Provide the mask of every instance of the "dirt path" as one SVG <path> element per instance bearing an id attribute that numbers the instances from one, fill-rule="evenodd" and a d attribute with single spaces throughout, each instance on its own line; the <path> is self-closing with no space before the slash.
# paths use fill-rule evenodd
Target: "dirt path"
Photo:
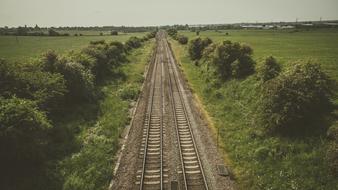
<path id="1" fill-rule="evenodd" d="M 138 102 L 132 124 L 126 135 L 123 148 L 110 189 L 114 190 L 127 189 L 174 189 L 177 185 L 177 189 L 202 190 L 221 190 L 234 189 L 234 184 L 229 177 L 218 175 L 217 165 L 223 164 L 222 156 L 218 154 L 217 149 L 208 127 L 201 114 L 181 72 L 178 67 L 171 49 L 169 45 L 164 32 L 160 31 L 157 36 L 157 46 L 150 64 L 144 87 Z"/>

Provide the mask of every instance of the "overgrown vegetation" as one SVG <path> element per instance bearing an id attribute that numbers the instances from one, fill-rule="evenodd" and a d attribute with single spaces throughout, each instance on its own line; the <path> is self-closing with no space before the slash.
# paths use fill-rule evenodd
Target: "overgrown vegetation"
<path id="1" fill-rule="evenodd" d="M 124 44 L 117 42 L 94 41 L 80 52 L 73 52 L 63 55 L 59 55 L 53 51 L 46 52 L 40 59 L 24 63 L 14 63 L 3 60 L 0 61 L 0 147 L 1 189 L 49 189 L 83 189 L 94 190 L 107 188 L 111 175 L 113 164 L 113 157 L 118 148 L 118 138 L 120 134 L 120 130 L 128 121 L 128 104 L 131 99 L 135 99 L 138 94 L 138 88 L 143 81 L 128 81 L 131 74 L 124 71 L 128 61 L 127 57 L 132 56 L 135 48 L 139 48 L 146 41 L 151 39 L 155 35 L 149 34 L 142 41 L 138 38 L 132 38 Z M 119 95 L 119 90 L 126 86 L 133 87 Z M 150 54 L 150 43 L 147 43 L 146 55 Z M 136 72 L 142 72 L 144 67 L 140 67 Z M 142 66 L 148 61 L 143 57 Z M 120 85 L 128 82 L 132 83 L 128 85 Z"/>
<path id="2" fill-rule="evenodd" d="M 338 186 L 337 173 L 337 153 L 336 128 L 330 126 L 335 119 L 331 116 L 334 85 L 332 81 L 318 64 L 310 63 L 303 61 L 280 65 L 274 57 L 269 57 L 262 61 L 262 59 L 257 61 L 257 73 L 255 73 L 252 49 L 248 46 L 231 42 L 212 44 L 202 50 L 202 56 L 196 56 L 198 51 L 193 51 L 191 47 L 180 46 L 177 42 L 172 41 L 174 51 L 182 65 L 184 71 L 191 85 L 194 92 L 198 94 L 218 129 L 221 148 L 225 150 L 236 175 L 242 189 L 334 189 Z M 237 61 L 241 54 L 251 59 L 248 64 L 242 64 L 249 72 L 241 77 L 233 76 L 231 64 Z M 193 64 L 194 60 L 199 60 L 199 64 Z M 225 70 L 229 75 L 222 74 Z"/>
<path id="3" fill-rule="evenodd" d="M 288 68 L 279 76 L 271 80 L 264 84 L 264 89 L 262 92 L 262 103 L 261 107 L 263 123 L 271 130 L 277 130 L 289 133 L 296 132 L 301 135 L 303 133 L 307 133 L 308 130 L 314 130 L 310 127 L 323 128 L 323 126 L 316 123 L 319 119 L 328 114 L 332 111 L 332 107 L 331 98 L 333 94 L 333 87 L 332 82 L 327 75 L 323 72 L 318 64 L 306 63 L 299 63 L 293 65 Z"/>
<path id="4" fill-rule="evenodd" d="M 199 37 L 194 39 L 189 42 L 189 55 L 192 60 L 198 60 L 202 58 L 202 54 L 204 49 L 212 43 L 212 40 L 209 38 L 200 39 Z"/>

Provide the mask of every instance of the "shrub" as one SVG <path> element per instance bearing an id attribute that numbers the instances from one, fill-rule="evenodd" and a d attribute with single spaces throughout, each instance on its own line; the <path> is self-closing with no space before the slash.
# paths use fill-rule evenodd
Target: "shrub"
<path id="1" fill-rule="evenodd" d="M 221 77 L 224 80 L 231 78 L 242 78 L 254 73 L 254 67 L 255 63 L 251 56 L 253 52 L 250 46 L 244 45 L 237 43 L 233 43 L 230 41 L 225 41 L 216 47 L 215 51 L 213 56 L 211 56 L 212 60 L 211 62 L 213 63 Z"/>
<path id="2" fill-rule="evenodd" d="M 189 55 L 192 60 L 197 60 L 201 59 L 202 55 L 202 53 L 204 49 L 205 48 L 212 43 L 212 40 L 210 38 L 206 38 L 202 40 L 201 38 L 196 38 L 192 40 L 191 39 L 189 46 Z"/>
<path id="3" fill-rule="evenodd" d="M 43 163 L 43 161 L 46 157 L 46 146 L 48 142 L 48 135 L 47 131 L 52 127 L 48 120 L 43 112 L 39 111 L 36 105 L 33 101 L 13 97 L 13 98 L 6 99 L 0 98 L 0 151 L 1 156 L 0 158 L 1 172 L 4 172 L 7 176 L 8 172 L 22 172 L 23 168 L 30 167 L 34 168 Z"/>
<path id="4" fill-rule="evenodd" d="M 139 94 L 140 90 L 139 89 L 136 85 L 128 85 L 126 86 L 119 91 L 119 95 L 122 99 L 127 100 L 129 99 L 134 100 L 136 99 L 138 94 Z"/>
<path id="5" fill-rule="evenodd" d="M 306 64 L 302 63 L 298 63 L 289 68 L 289 69 L 279 76 L 266 82 L 264 86 L 262 97 L 262 118 L 266 126 L 270 130 L 276 130 L 290 132 L 301 132 L 303 128 L 312 126 L 311 124 L 332 110 L 330 99 L 332 95 L 332 82 L 324 72 L 323 72 L 318 64 L 308 63 Z"/>
<path id="6" fill-rule="evenodd" d="M 281 68 L 279 64 L 274 57 L 270 56 L 271 57 L 266 58 L 265 62 L 258 68 L 258 75 L 261 80 L 265 82 L 278 76 L 281 70 Z"/>
<path id="7" fill-rule="evenodd" d="M 42 59 L 42 65 L 48 65 L 44 67 L 46 71 L 53 73 L 57 73 L 62 75 L 65 80 L 65 82 L 68 92 L 66 95 L 67 100 L 71 101 L 75 101 L 90 100 L 93 96 L 93 91 L 94 85 L 93 83 L 94 77 L 89 69 L 87 69 L 81 64 L 77 62 L 73 62 L 66 59 L 68 58 L 63 58 L 59 59 L 56 55 L 49 53 L 44 55 Z"/>
<path id="8" fill-rule="evenodd" d="M 332 143 L 328 146 L 328 149 L 326 155 L 326 160 L 329 166 L 330 170 L 333 175 L 338 177 L 338 137 L 334 142 L 330 142 Z"/>
<path id="9" fill-rule="evenodd" d="M 99 45 L 97 44 L 105 45 L 105 43 L 106 45 L 105 40 L 99 40 L 95 41 L 90 41 L 90 44 L 93 45 Z"/>
<path id="10" fill-rule="evenodd" d="M 59 36 L 60 34 L 54 30 L 53 29 L 49 29 L 48 31 L 48 35 L 51 36 Z"/>
<path id="11" fill-rule="evenodd" d="M 109 61 L 107 56 L 106 53 L 107 45 L 97 44 L 99 45 L 91 45 L 86 48 L 83 49 L 82 52 L 83 53 L 91 57 L 95 60 L 94 63 L 94 65 L 91 70 L 93 75 L 95 78 L 96 83 L 100 83 L 101 82 L 109 75 L 110 75 L 112 68 L 108 61 Z"/>
<path id="12" fill-rule="evenodd" d="M 116 31 L 111 31 L 111 35 L 115 35 L 114 36 L 118 35 L 118 32 Z"/>
<path id="13" fill-rule="evenodd" d="M 66 84 L 68 92 L 66 97 L 72 102 L 76 101 L 74 102 L 85 100 L 92 100 L 92 99 L 94 95 L 94 77 L 91 73 L 90 70 L 86 70 L 84 66 L 79 63 L 75 62 L 69 62 L 68 60 L 64 59 L 59 61 L 56 65 L 56 72 L 62 74 L 66 82 Z"/>
<path id="14" fill-rule="evenodd" d="M 171 28 L 167 30 L 168 35 L 172 36 L 170 37 L 176 38 L 177 32 L 177 30 L 173 28 Z"/>
<path id="15" fill-rule="evenodd" d="M 188 37 L 182 35 L 178 35 L 177 37 L 177 41 L 181 44 L 187 44 L 188 42 Z"/>
<path id="16" fill-rule="evenodd" d="M 5 61 L 0 61 L 0 95 L 6 98 L 13 96 L 29 99 L 35 101 L 39 107 L 47 111 L 51 111 L 58 107 L 58 103 L 63 97 L 66 92 L 66 88 L 64 78 L 59 74 L 55 74 L 44 72 L 38 64 L 17 64 L 9 63 Z"/>
<path id="17" fill-rule="evenodd" d="M 141 44 L 141 39 L 140 39 L 136 37 L 131 37 L 126 41 L 125 45 L 126 43 L 126 46 L 127 50 L 131 50 L 132 49 L 141 47 L 142 43 Z"/>

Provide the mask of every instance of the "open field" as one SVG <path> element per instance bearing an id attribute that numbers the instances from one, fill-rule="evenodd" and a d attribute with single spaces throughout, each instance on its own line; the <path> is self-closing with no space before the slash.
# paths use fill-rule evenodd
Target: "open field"
<path id="1" fill-rule="evenodd" d="M 238 30 L 210 31 L 200 31 L 200 37 L 208 37 L 217 43 L 226 40 L 230 40 L 236 42 L 240 42 L 248 44 L 254 49 L 254 58 L 258 61 L 262 61 L 268 56 L 273 55 L 276 59 L 282 63 L 291 62 L 301 60 L 310 60 L 316 62 L 321 63 L 328 73 L 338 81 L 338 73 L 337 75 L 338 67 L 338 29 L 324 29 L 320 30 L 316 30 L 295 32 L 291 30 Z M 185 35 L 191 39 L 197 37 L 195 32 L 182 31 L 178 33 Z"/>
<path id="2" fill-rule="evenodd" d="M 14 61 L 22 61 L 27 59 L 36 57 L 48 50 L 52 49 L 59 53 L 71 50 L 77 50 L 87 46 L 90 41 L 102 40 L 111 41 L 119 41 L 123 42 L 132 36 L 142 37 L 147 33 L 129 33 L 127 34 L 120 34 L 117 36 L 72 36 L 58 37 L 36 36 L 0 36 L 0 58 L 3 58 Z"/>
<path id="3" fill-rule="evenodd" d="M 172 47 L 184 73 L 196 95 L 209 115 L 211 130 L 215 130 L 215 137 L 219 131 L 219 139 L 220 149 L 225 152 L 224 156 L 227 165 L 232 166 L 241 190 L 251 189 L 255 190 L 268 189 L 280 190 L 291 189 L 319 189 L 328 190 L 338 188 L 338 180 L 330 172 L 330 168 L 326 159 L 327 149 L 332 141 L 327 137 L 326 130 L 312 132 L 306 131 L 302 135 L 291 137 L 274 134 L 265 134 L 258 117 L 258 111 L 261 84 L 257 81 L 257 73 L 244 79 L 238 80 L 234 79 L 221 83 L 219 87 L 211 86 L 202 67 L 195 66 L 194 62 L 188 57 L 188 45 L 180 45 L 177 41 L 171 40 Z M 282 63 L 284 68 L 296 61 L 311 60 L 320 63 L 326 72 L 334 79 L 338 80 L 338 32 L 331 30 L 308 31 L 292 33 L 286 31 L 244 30 L 237 31 L 230 30 L 219 32 L 209 31 L 200 33 L 200 37 L 208 37 L 217 42 L 228 40 L 250 44 L 254 51 L 253 57 L 259 64 L 268 56 L 273 55 Z M 333 121 L 315 124 L 324 128 L 336 125 L 333 117 Z M 192 39 L 197 34 L 190 32 L 179 32 Z M 228 37 L 224 34 L 228 32 Z"/>

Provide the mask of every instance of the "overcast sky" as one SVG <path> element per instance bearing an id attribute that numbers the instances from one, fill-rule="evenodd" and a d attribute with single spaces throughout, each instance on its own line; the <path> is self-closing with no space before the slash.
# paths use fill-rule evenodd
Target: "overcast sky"
<path id="1" fill-rule="evenodd" d="M 36 24 L 40 26 L 101 26 L 113 25 L 117 26 L 121 25 L 132 26 L 186 24 L 209 24 L 246 22 L 281 21 L 295 21 L 297 17 L 300 20 L 319 20 L 321 16 L 324 19 L 338 19 L 338 0 L 0 0 L 0 26 L 12 26 L 25 25 L 32 26 Z"/>

